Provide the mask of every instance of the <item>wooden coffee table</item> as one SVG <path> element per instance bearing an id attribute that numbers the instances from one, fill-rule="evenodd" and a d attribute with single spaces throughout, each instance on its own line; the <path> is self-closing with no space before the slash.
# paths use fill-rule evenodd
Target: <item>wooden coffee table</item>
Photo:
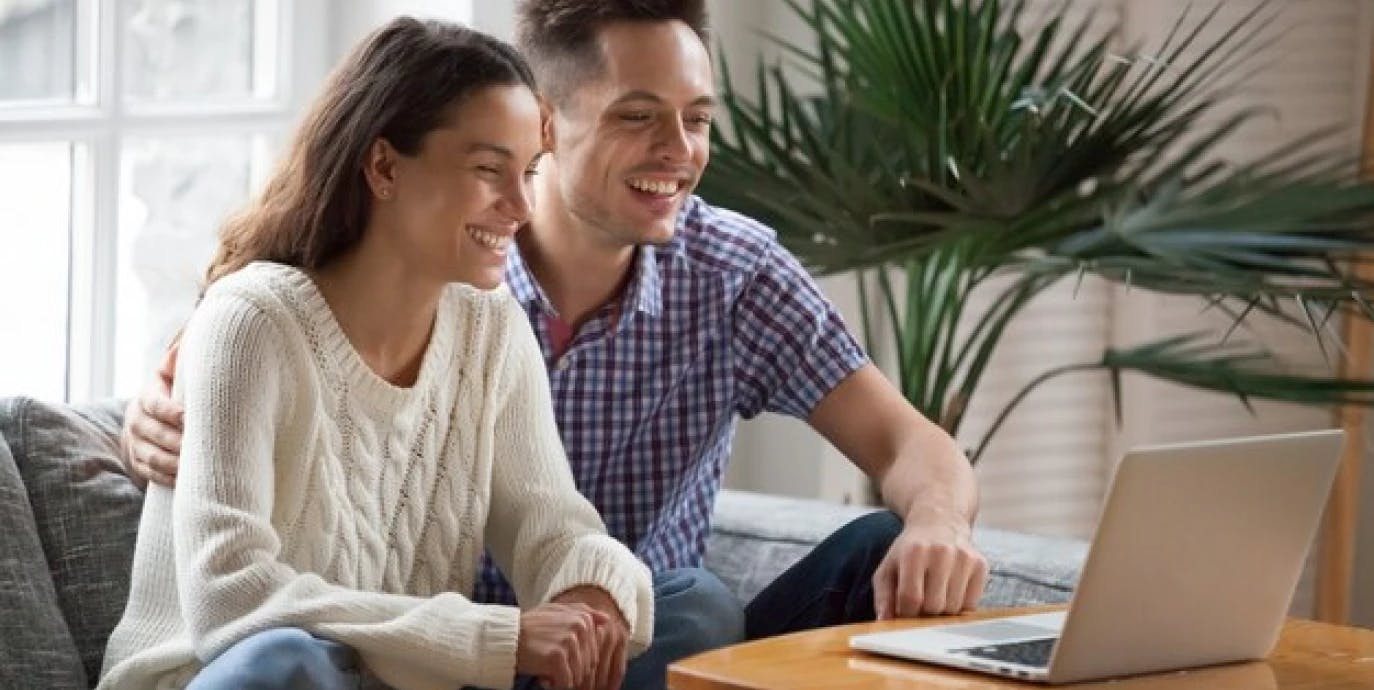
<path id="1" fill-rule="evenodd" d="M 971 690 L 1028 689 L 1046 686 L 877 656 L 848 649 L 848 640 L 851 635 L 1002 615 L 1051 611 L 1062 607 L 977 612 L 957 618 L 888 621 L 827 628 L 741 644 L 692 657 L 669 667 L 668 686 L 673 690 L 901 690 L 924 688 Z M 1275 690 L 1279 689 L 1328 690 L 1374 690 L 1374 631 L 1292 619 L 1285 626 L 1275 651 L 1264 661 L 1134 677 L 1129 679 L 1065 686 L 1075 690 L 1110 688 L 1114 690 Z"/>

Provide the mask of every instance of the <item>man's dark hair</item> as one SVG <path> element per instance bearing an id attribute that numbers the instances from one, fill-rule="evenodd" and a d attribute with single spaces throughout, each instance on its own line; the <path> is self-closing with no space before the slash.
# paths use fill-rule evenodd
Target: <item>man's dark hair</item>
<path id="1" fill-rule="evenodd" d="M 561 103 L 583 80 L 599 75 L 604 67 L 603 57 L 597 40 L 600 30 L 610 23 L 683 21 L 709 48 L 706 0 L 521 0 L 517 7 L 517 46 L 529 62 L 546 96 L 555 103 Z"/>

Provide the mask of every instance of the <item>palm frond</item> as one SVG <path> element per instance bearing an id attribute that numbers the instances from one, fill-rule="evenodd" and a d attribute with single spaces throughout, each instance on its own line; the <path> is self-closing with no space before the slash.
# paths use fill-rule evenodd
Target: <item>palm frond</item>
<path id="1" fill-rule="evenodd" d="M 861 269 L 876 277 L 896 328 L 903 390 L 919 408 L 954 428 L 1006 323 L 1035 296 L 1064 276 L 1092 274 L 1143 289 L 1238 304 L 1236 323 L 1272 314 L 1321 337 L 1316 319 L 1294 318 L 1284 304 L 1321 305 L 1321 312 L 1369 318 L 1374 286 L 1348 269 L 1374 248 L 1374 186 L 1354 179 L 1354 163 L 1329 132 L 1318 132 L 1239 165 L 1220 154 L 1225 143 L 1267 111 L 1255 108 L 1218 120 L 1209 115 L 1222 107 L 1276 33 L 1276 4 L 1267 1 L 1229 26 L 1217 27 L 1219 6 L 1181 17 L 1161 44 L 1116 55 L 1117 33 L 1097 31 L 1091 17 L 1072 23 L 1059 14 L 1029 33 L 1027 3 L 1013 0 L 785 0 L 816 38 L 784 45 L 785 62 L 758 66 L 758 88 L 747 94 L 735 88 L 726 62 L 721 63 L 724 128 L 713 135 L 712 164 L 701 185 L 704 197 L 772 224 L 784 245 L 820 275 Z M 977 318 L 960 301 L 989 275 L 1015 273 L 1024 291 L 1003 293 L 979 320 L 1001 326 L 984 330 L 985 340 L 958 342 L 951 330 L 959 319 Z M 1308 378 L 1252 378 L 1247 397 L 1309 396 Z M 1221 384 L 1192 369 L 1160 367 L 1145 373 L 1202 387 Z M 908 274 L 905 309 L 897 310 L 887 269 Z M 1327 397 L 1320 401 L 1367 404 L 1367 396 Z"/>
<path id="2" fill-rule="evenodd" d="M 1102 371 L 1109 373 L 1118 423 L 1121 418 L 1122 374 L 1135 373 L 1189 387 L 1232 395 L 1241 404 L 1252 409 L 1251 400 L 1260 399 L 1306 404 L 1374 406 L 1374 381 L 1353 380 L 1294 372 L 1281 358 L 1261 348 L 1214 342 L 1213 334 L 1200 332 L 1170 337 L 1127 348 L 1109 348 L 1099 361 L 1062 366 L 1043 373 L 1020 390 L 994 420 L 970 457 L 975 463 L 1010 415 L 1034 390 L 1051 380 L 1069 374 Z"/>

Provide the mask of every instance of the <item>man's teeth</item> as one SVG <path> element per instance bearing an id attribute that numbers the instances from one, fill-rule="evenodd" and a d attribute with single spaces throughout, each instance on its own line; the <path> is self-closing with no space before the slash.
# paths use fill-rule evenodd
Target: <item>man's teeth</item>
<path id="1" fill-rule="evenodd" d="M 677 181 L 659 181 L 643 179 L 631 179 L 628 184 L 637 190 L 652 194 L 665 195 L 669 195 L 674 194 L 678 191 L 680 183 Z"/>
<path id="2" fill-rule="evenodd" d="M 468 227 L 469 233 L 478 243 L 491 250 L 496 251 L 503 251 L 509 244 L 512 238 L 510 235 L 500 235 L 482 230 L 474 227 Z"/>

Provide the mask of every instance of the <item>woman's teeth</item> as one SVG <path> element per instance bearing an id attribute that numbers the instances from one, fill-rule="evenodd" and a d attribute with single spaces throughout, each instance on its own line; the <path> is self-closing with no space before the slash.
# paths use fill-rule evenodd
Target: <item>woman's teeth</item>
<path id="1" fill-rule="evenodd" d="M 469 226 L 467 229 L 470 235 L 481 245 L 493 251 L 504 251 L 511 241 L 512 236 L 496 234 L 474 227 Z"/>
<path id="2" fill-rule="evenodd" d="M 678 191 L 680 184 L 678 181 L 659 181 L 643 179 L 631 179 L 628 184 L 633 188 L 648 193 L 667 196 L 674 194 Z"/>

